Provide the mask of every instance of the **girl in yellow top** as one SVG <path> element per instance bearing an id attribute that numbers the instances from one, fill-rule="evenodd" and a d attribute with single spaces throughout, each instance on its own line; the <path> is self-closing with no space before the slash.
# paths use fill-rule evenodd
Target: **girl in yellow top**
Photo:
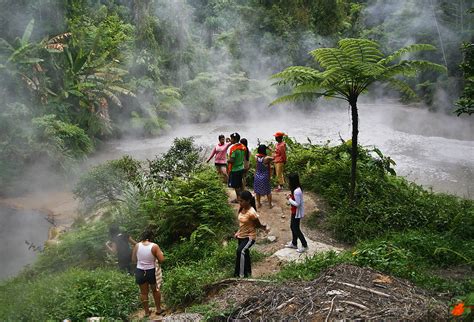
<path id="1" fill-rule="evenodd" d="M 240 207 L 238 216 L 239 224 L 239 228 L 235 235 L 238 240 L 238 247 L 236 253 L 236 258 L 234 276 L 243 278 L 251 276 L 251 271 L 250 248 L 254 245 L 256 240 L 257 230 L 261 228 L 268 231 L 267 225 L 262 225 L 256 211 L 255 199 L 249 191 L 243 191 L 240 195 Z"/>

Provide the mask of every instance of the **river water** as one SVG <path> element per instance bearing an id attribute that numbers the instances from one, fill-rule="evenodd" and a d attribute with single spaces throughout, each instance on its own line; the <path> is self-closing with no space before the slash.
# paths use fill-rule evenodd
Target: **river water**
<path id="1" fill-rule="evenodd" d="M 397 164 L 395 168 L 398 174 L 437 192 L 446 192 L 469 198 L 474 199 L 474 118 L 458 118 L 392 103 L 381 104 L 359 104 L 359 140 L 361 145 L 378 147 L 384 154 L 394 159 Z M 310 112 L 264 109 L 248 112 L 246 121 L 237 121 L 229 119 L 222 119 L 207 123 L 175 126 L 165 136 L 148 139 L 126 139 L 111 143 L 106 150 L 92 158 L 90 162 L 97 163 L 127 154 L 140 159 L 151 159 L 167 150 L 175 137 L 193 136 L 197 144 L 210 147 L 217 142 L 217 136 L 222 133 L 227 136 L 234 131 L 248 139 L 250 147 L 255 148 L 258 141 L 263 143 L 273 140 L 273 132 L 282 131 L 304 143 L 308 139 L 317 144 L 339 144 L 341 137 L 346 140 L 351 138 L 351 123 L 349 109 L 342 107 L 322 107 Z"/>
<path id="2" fill-rule="evenodd" d="M 33 263 L 36 257 L 38 249 L 35 250 L 35 247 L 42 248 L 44 243 L 47 239 L 48 235 L 48 230 L 51 226 L 49 222 L 45 219 L 46 215 L 34 210 L 17 210 L 10 208 L 0 206 L 0 216 L 1 220 L 0 231 L 0 240 L 1 244 L 0 251 L 0 280 L 16 275 L 25 265 Z"/>
<path id="3" fill-rule="evenodd" d="M 377 146 L 385 154 L 395 160 L 397 173 L 438 192 L 447 192 L 474 199 L 474 117 L 461 119 L 395 104 L 360 104 L 360 132 L 359 136 L 360 144 L 367 146 Z M 209 123 L 174 126 L 165 136 L 148 139 L 125 139 L 108 143 L 103 150 L 89 159 L 86 168 L 104 161 L 117 158 L 127 154 L 139 159 L 152 159 L 157 155 L 167 151 L 175 137 L 184 137 L 193 136 L 197 144 L 210 148 L 216 143 L 219 134 L 228 135 L 233 132 L 238 132 L 248 139 L 250 148 L 256 147 L 258 141 L 263 143 L 273 140 L 273 132 L 282 131 L 301 142 L 307 142 L 307 138 L 317 144 L 339 144 L 341 137 L 346 140 L 351 137 L 351 119 L 347 108 L 321 107 L 310 113 L 293 110 L 275 109 L 256 109 L 252 111 L 246 110 L 247 117 L 245 121 L 239 121 L 223 118 Z M 47 233 L 50 226 L 42 214 L 36 211 L 16 210 L 0 206 L 0 259 L 0 279 L 14 275 L 24 266 L 34 261 L 36 254 L 24 241 L 41 247 L 47 238 Z M 47 179 L 55 176 L 49 172 L 35 171 L 36 181 L 29 175 L 26 183 L 31 186 L 38 185 L 45 188 Z M 54 193 L 61 185 L 54 184 L 49 189 Z"/>

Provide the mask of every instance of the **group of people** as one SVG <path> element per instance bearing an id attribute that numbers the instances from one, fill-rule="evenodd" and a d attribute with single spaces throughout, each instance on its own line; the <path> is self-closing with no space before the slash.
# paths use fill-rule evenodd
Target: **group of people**
<path id="1" fill-rule="evenodd" d="M 285 183 L 284 166 L 287 160 L 286 155 L 286 145 L 282 138 L 286 135 L 282 132 L 276 132 L 274 135 L 277 143 L 272 153 L 268 153 L 270 148 L 263 144 L 259 145 L 255 156 L 256 166 L 254 180 L 254 190 L 256 198 L 249 191 L 245 190 L 245 178 L 249 170 L 251 152 L 248 146 L 248 141 L 237 133 L 232 133 L 227 140 L 224 135 L 218 135 L 219 142 L 212 151 L 207 163 L 214 157 L 216 169 L 228 186 L 235 189 L 236 197 L 234 201 L 240 204 L 238 215 L 239 228 L 234 236 L 238 241 L 235 264 L 234 277 L 251 277 L 251 269 L 250 248 L 255 244 L 258 230 L 262 229 L 268 232 L 270 227 L 261 223 L 257 211 L 261 206 L 261 196 L 267 196 L 269 208 L 273 208 L 271 181 L 272 170 L 271 165 L 275 168 L 278 185 L 275 190 L 281 192 Z M 109 251 L 117 255 L 119 269 L 132 275 L 132 263 L 136 263 L 136 268 L 133 273 L 140 290 L 140 298 L 147 317 L 151 314 L 148 302 L 148 296 L 151 289 L 157 314 L 161 314 L 161 296 L 159 288 L 161 280 L 161 270 L 160 265 L 165 259 L 163 253 L 158 245 L 152 242 L 154 238 L 152 229 L 146 229 L 138 243 L 127 234 L 121 231 L 117 225 L 112 225 L 109 229 L 110 239 L 106 244 Z M 300 221 L 304 216 L 304 204 L 303 195 L 298 174 L 289 174 L 288 181 L 290 193 L 286 195 L 291 211 L 291 219 L 290 226 L 292 233 L 292 239 L 284 247 L 297 249 L 299 253 L 305 252 L 309 246 L 300 228 Z M 298 238 L 302 246 L 297 248 Z"/>
<path id="2" fill-rule="evenodd" d="M 274 166 L 278 184 L 275 191 L 282 191 L 285 182 L 284 167 L 287 160 L 286 151 L 286 144 L 283 139 L 286 133 L 276 132 L 274 136 L 277 143 L 273 151 L 263 144 L 258 145 L 255 157 L 256 166 L 254 178 L 254 191 L 256 198 L 248 191 L 242 189 L 246 188 L 245 179 L 249 170 L 251 153 L 248 147 L 248 141 L 237 133 L 232 133 L 227 140 L 224 135 L 218 135 L 219 142 L 213 149 L 207 161 L 208 163 L 214 156 L 216 169 L 228 186 L 235 189 L 236 199 L 232 202 L 239 202 L 240 206 L 238 214 L 239 228 L 235 235 L 238 241 L 236 255 L 234 277 L 247 277 L 251 275 L 250 249 L 255 243 L 258 229 L 269 230 L 268 226 L 261 224 L 256 209 L 262 207 L 261 196 L 267 196 L 269 208 L 273 208 L 271 182 L 272 170 L 271 166 Z M 288 181 L 290 192 L 286 197 L 291 209 L 291 217 L 290 226 L 292 233 L 292 239 L 284 247 L 296 249 L 300 253 L 305 252 L 309 246 L 300 228 L 300 222 L 304 215 L 304 204 L 303 195 L 298 174 L 289 174 Z M 296 247 L 299 238 L 302 247 Z"/>
<path id="3" fill-rule="evenodd" d="M 208 162 L 215 157 L 215 166 L 218 172 L 228 186 L 235 189 L 236 195 L 236 199 L 232 201 L 237 204 L 240 194 L 246 186 L 246 179 L 250 164 L 250 157 L 251 153 L 249 148 L 247 139 L 240 137 L 239 133 L 233 133 L 227 139 L 222 134 L 218 136 L 219 143 L 213 149 L 207 161 Z M 267 196 L 269 207 L 272 208 L 271 181 L 272 170 L 271 165 L 273 164 L 278 182 L 278 186 L 275 191 L 281 191 L 285 183 L 284 172 L 284 166 L 287 160 L 286 155 L 286 143 L 282 140 L 286 133 L 280 132 L 275 132 L 274 137 L 277 142 L 271 156 L 267 153 L 270 149 L 265 144 L 260 144 L 257 149 L 256 160 L 256 170 L 254 178 L 254 191 L 256 195 L 258 207 L 261 207 L 261 196 Z"/>

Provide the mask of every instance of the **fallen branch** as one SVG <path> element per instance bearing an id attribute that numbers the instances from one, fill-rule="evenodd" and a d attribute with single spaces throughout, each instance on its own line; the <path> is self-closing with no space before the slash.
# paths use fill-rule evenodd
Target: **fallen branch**
<path id="1" fill-rule="evenodd" d="M 393 296 L 382 292 L 365 287 L 348 283 L 335 281 L 333 280 L 328 280 L 328 282 L 341 284 L 346 286 L 362 290 L 366 291 L 382 296 L 390 298 Z"/>
<path id="2" fill-rule="evenodd" d="M 288 300 L 284 302 L 274 309 L 276 310 L 280 310 L 282 308 L 294 299 L 296 297 L 293 297 Z"/>
<path id="3" fill-rule="evenodd" d="M 364 310 L 368 310 L 369 308 L 361 304 L 355 302 L 342 300 L 342 301 L 339 302 L 344 303 L 363 309 Z"/>
<path id="4" fill-rule="evenodd" d="M 328 322 L 329 320 L 329 318 L 333 310 L 334 306 L 334 302 L 335 298 L 339 295 L 335 295 L 332 300 L 331 303 L 331 305 L 327 316 L 325 320 L 325 322 Z"/>

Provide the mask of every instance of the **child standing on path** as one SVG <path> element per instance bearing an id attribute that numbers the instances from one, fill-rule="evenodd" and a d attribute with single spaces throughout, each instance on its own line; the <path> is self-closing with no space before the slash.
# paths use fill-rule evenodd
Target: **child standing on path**
<path id="1" fill-rule="evenodd" d="M 272 202 L 272 198 L 270 180 L 270 163 L 272 159 L 271 157 L 267 156 L 267 149 L 266 145 L 261 144 L 257 149 L 256 162 L 256 170 L 254 178 L 254 191 L 256 195 L 257 202 L 257 206 L 261 208 L 261 197 L 266 195 L 269 203 L 269 208 L 273 208 Z"/>
<path id="2" fill-rule="evenodd" d="M 276 132 L 274 135 L 277 142 L 273 156 L 273 161 L 275 165 L 275 169 L 278 182 L 278 186 L 276 191 L 281 191 L 285 182 L 284 177 L 284 166 L 287 160 L 286 153 L 286 143 L 282 141 L 286 133 L 280 132 Z"/>
<path id="3" fill-rule="evenodd" d="M 304 208 L 303 191 L 302 191 L 298 174 L 289 174 L 289 183 L 291 194 L 287 195 L 287 199 L 291 206 L 291 219 L 290 226 L 292 233 L 292 241 L 285 245 L 285 247 L 290 248 L 297 248 L 297 240 L 299 239 L 303 247 L 297 249 L 297 250 L 297 252 L 302 253 L 306 251 L 308 247 L 307 242 L 300 228 L 300 222 L 304 215 Z"/>

